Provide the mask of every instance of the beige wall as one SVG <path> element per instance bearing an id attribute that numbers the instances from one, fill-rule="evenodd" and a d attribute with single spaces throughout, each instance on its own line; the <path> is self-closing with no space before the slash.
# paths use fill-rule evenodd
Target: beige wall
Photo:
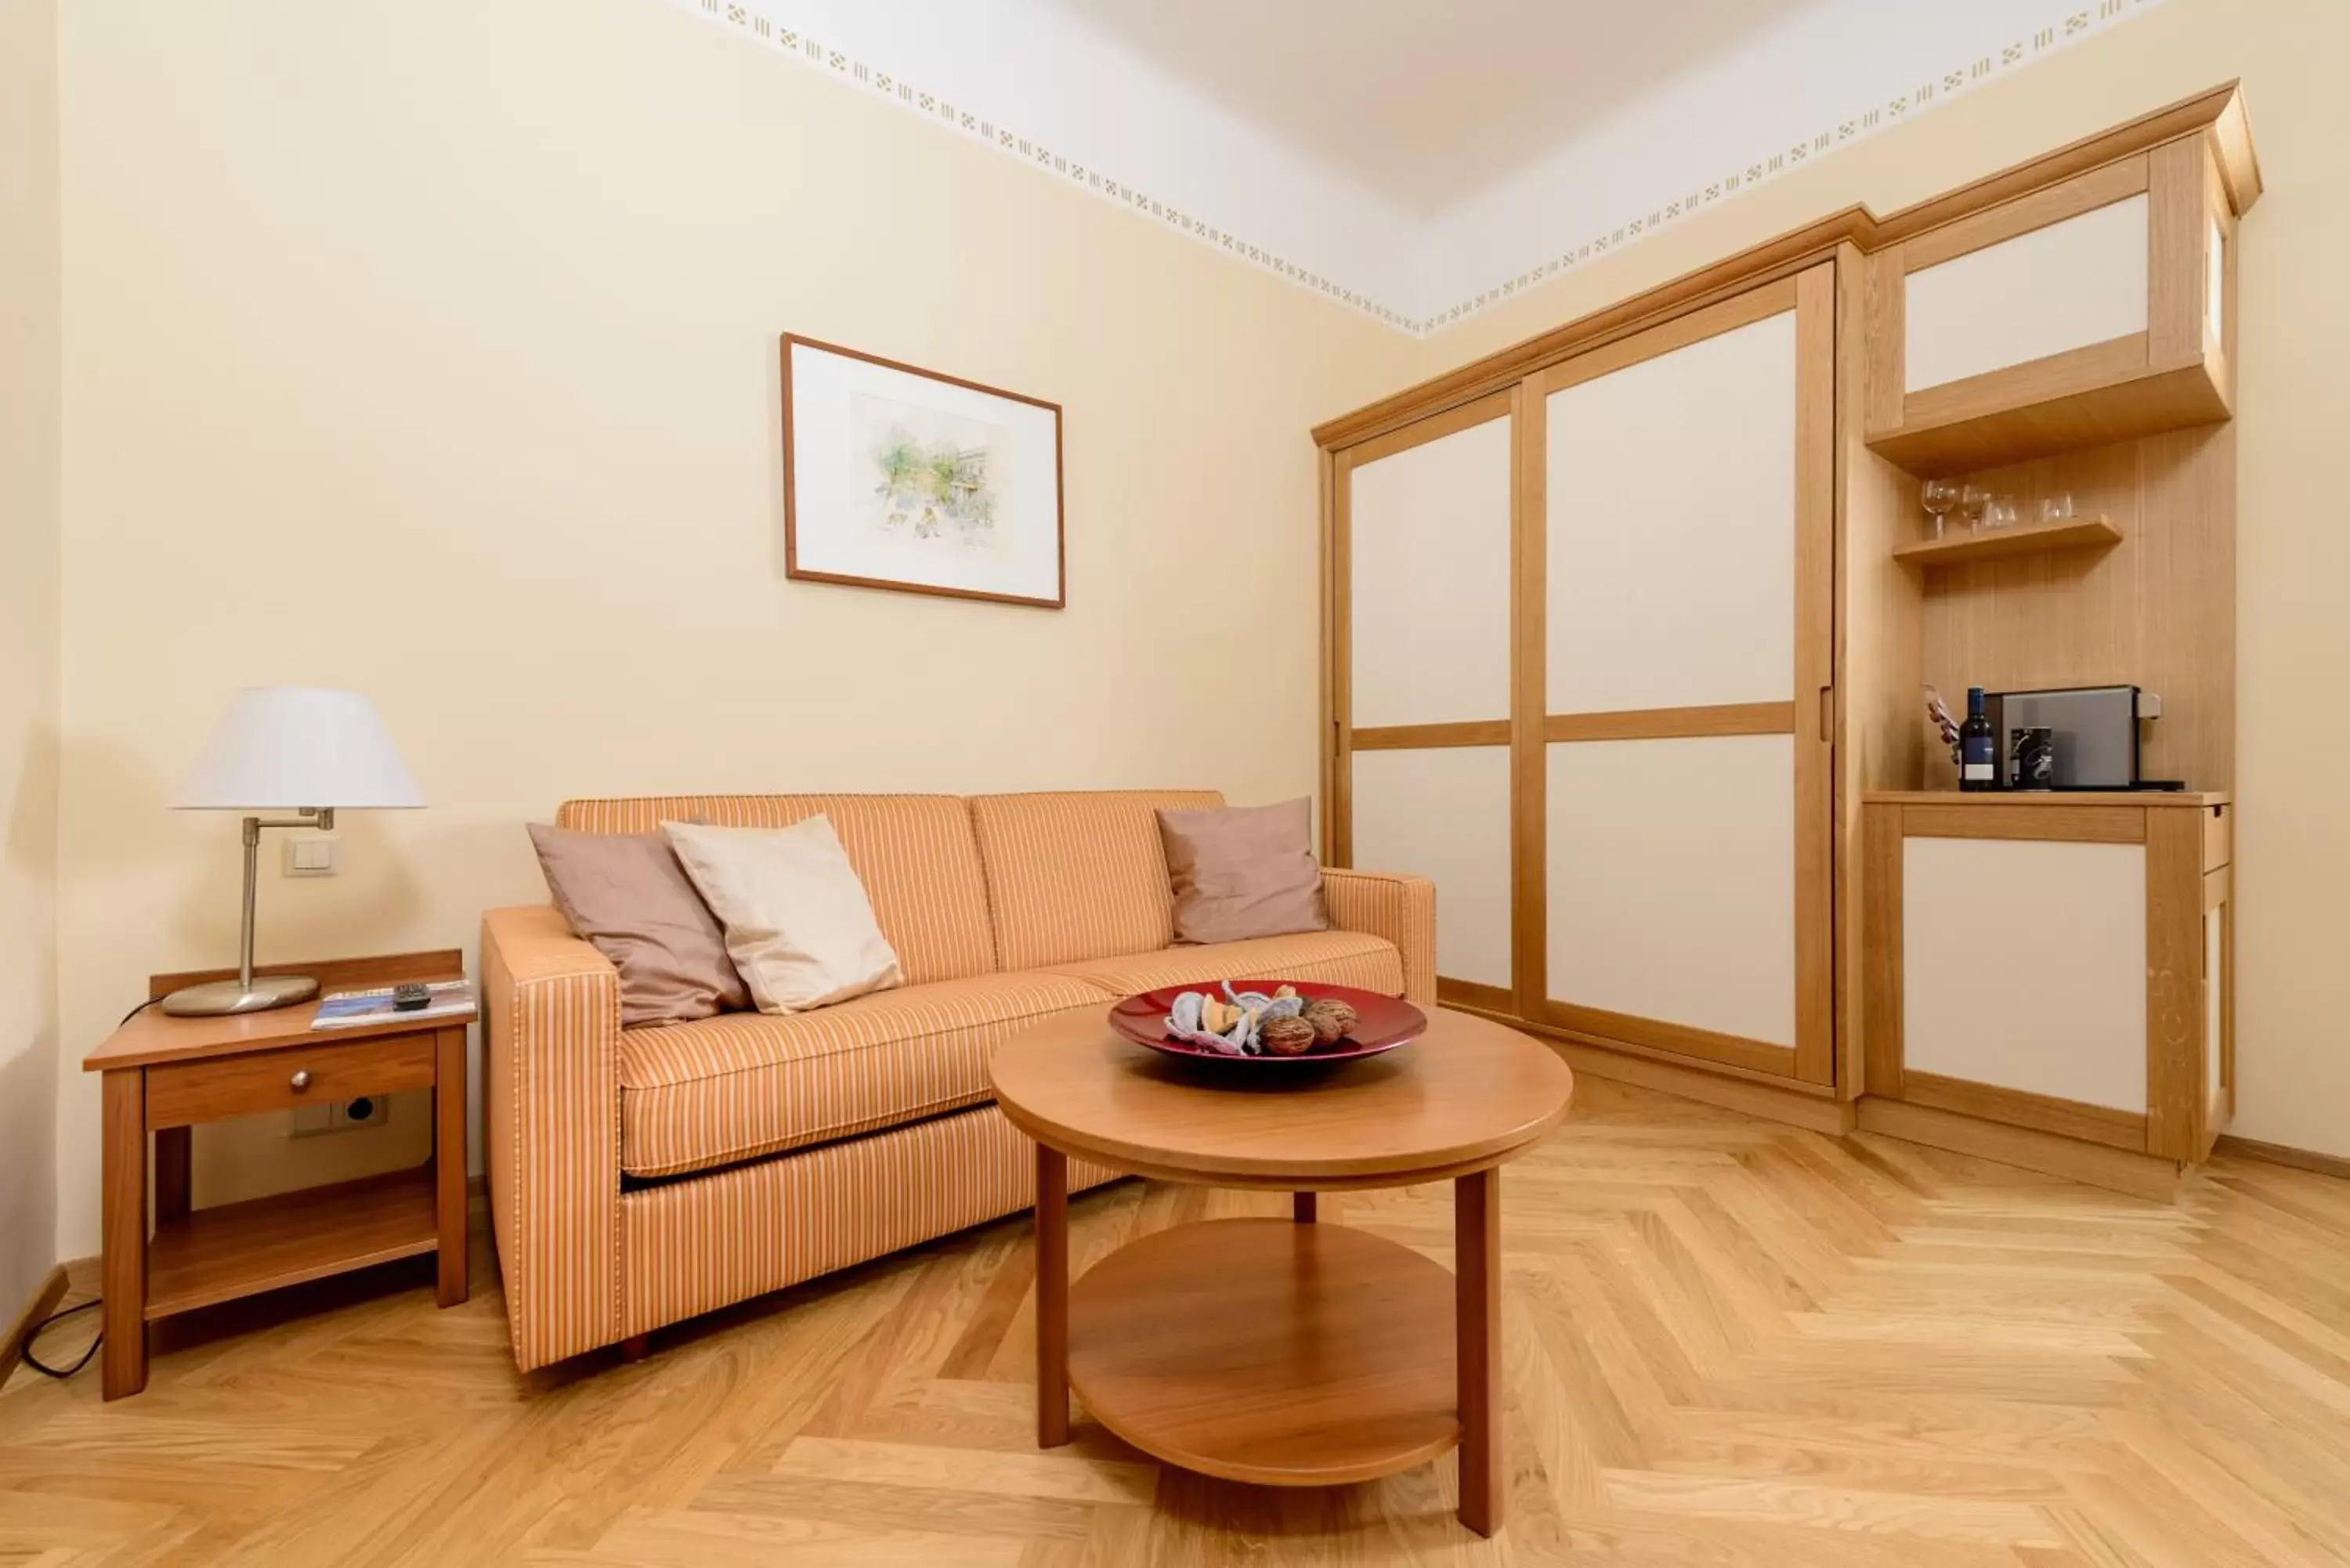
<path id="1" fill-rule="evenodd" d="M 341 877 L 295 883 L 265 864 L 260 949 L 276 958 L 471 943 L 483 908 L 545 898 L 522 826 L 568 794 L 686 789 L 941 789 L 1205 783 L 1246 802 L 1308 793 L 1315 781 L 1315 455 L 1307 427 L 1404 378 L 1409 345 L 1395 334 L 651 0 L 438 0 L 363 8 L 283 0 L 77 0 L 65 17 L 66 441 L 63 1054 L 76 1060 L 161 970 L 233 954 L 238 849 L 233 820 L 162 805 L 234 688 L 273 679 L 351 685 L 375 696 L 432 808 L 346 817 Z M 1060 613 L 787 582 L 781 577 L 776 335 L 789 328 L 1062 402 L 1066 409 L 1068 609 Z M 286 1145 L 277 1130 L 199 1140 L 198 1201 L 315 1178 L 326 1161 L 398 1158 L 422 1119 L 398 1106 L 390 1129 Z M 70 1254 L 97 1244 L 96 1086 L 70 1070 L 60 1094 L 60 1245 Z"/>
<path id="2" fill-rule="evenodd" d="M 2268 190 L 2243 226 L 2241 289 L 2238 836 L 2240 1099 L 2235 1132 L 2246 1137 L 2350 1157 L 2350 1025 L 2334 979 L 2350 943 L 2350 815 L 2340 805 L 2350 753 L 2338 706 L 2350 659 L 2350 622 L 2339 602 L 2350 576 L 2350 529 L 2343 526 L 2341 424 L 2350 410 L 2350 296 L 2338 259 L 2350 246 L 2350 155 L 2338 62 L 2350 49 L 2350 7 L 2334 0 L 2170 0 L 2128 24 L 1741 197 L 1420 345 L 1417 376 L 1434 374 L 1859 201 L 1884 213 L 2231 78 L 2241 78 Z"/>
<path id="3" fill-rule="evenodd" d="M 55 1167 L 51 1115 L 57 1064 L 55 906 L 58 686 L 58 257 L 57 38 L 57 0 L 15 0 L 0 8 L 0 1325 L 12 1322 L 55 1262 Z"/>
<path id="4" fill-rule="evenodd" d="M 1399 338 L 649 0 L 433 0 L 360 13 L 291 0 L 80 1 L 63 20 L 64 595 L 57 1251 L 96 1247 L 96 1090 L 75 1065 L 156 969 L 220 961 L 234 942 L 235 831 L 226 818 L 171 815 L 161 803 L 234 686 L 269 679 L 343 682 L 374 693 L 434 805 L 426 813 L 348 817 L 339 878 L 263 885 L 265 957 L 470 943 L 480 909 L 542 893 L 519 826 L 567 793 L 683 788 L 943 788 L 1201 782 L 1260 801 L 1307 789 L 1314 775 L 1313 421 L 1860 199 L 1884 212 L 2236 74 L 2244 77 L 2271 192 L 2246 225 L 2242 394 L 2241 1132 L 2350 1154 L 2350 1054 L 2321 979 L 2345 945 L 2341 727 L 2326 716 L 2345 650 L 2334 607 L 2350 533 L 2327 524 L 2349 306 L 2324 261 L 2345 244 L 2345 144 L 2325 63 L 2350 42 L 2350 13 L 2321 0 L 2180 0 L 1422 344 Z M 789 327 L 1059 400 L 1067 407 L 1070 608 L 1060 615 L 786 583 L 780 576 L 775 335 Z M 0 691 L 8 828 L 1 1048 L 48 1033 L 42 998 L 43 819 L 54 717 L 36 635 Z M 412 1106 L 389 1132 L 286 1146 L 276 1127 L 207 1140 L 200 1200 L 412 1156 L 421 1124 Z M 8 578 L 5 638 L 47 614 L 37 570 Z M 55 505 L 38 457 L 0 477 L 10 507 Z M 40 527 L 4 541 L 40 560 Z M 24 264 L 5 251 L 11 314 Z"/>

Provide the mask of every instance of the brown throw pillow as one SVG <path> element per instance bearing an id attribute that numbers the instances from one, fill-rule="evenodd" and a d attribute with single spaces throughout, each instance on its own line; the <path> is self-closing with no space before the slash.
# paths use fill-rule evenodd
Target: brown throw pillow
<path id="1" fill-rule="evenodd" d="M 1270 806 L 1159 811 L 1158 815 L 1172 884 L 1175 940 L 1180 943 L 1216 943 L 1328 928 L 1318 866 L 1311 846 L 1311 802 L 1303 797 Z"/>
<path id="2" fill-rule="evenodd" d="M 623 1028 L 639 1028 L 691 1022 L 752 1005 L 748 989 L 727 953 L 723 929 L 687 876 L 665 836 L 597 835 L 532 823 L 529 828 L 552 898 L 573 929 L 618 968 Z"/>

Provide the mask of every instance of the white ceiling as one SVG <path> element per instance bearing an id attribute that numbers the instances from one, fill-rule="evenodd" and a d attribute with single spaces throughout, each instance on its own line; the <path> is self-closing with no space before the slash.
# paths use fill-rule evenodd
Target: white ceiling
<path id="1" fill-rule="evenodd" d="M 1752 33 L 1819 5 L 1814 0 L 1480 0 L 1470 5 L 1438 0 L 1043 0 L 1120 42 L 1216 101 L 1416 216 L 1433 213 L 1513 171 L 1677 77 L 1734 49 Z"/>
<path id="2" fill-rule="evenodd" d="M 1066 182 L 1409 332 L 1429 333 L 1707 206 L 2152 9 L 2158 0 L 669 0 L 672 5 Z"/>

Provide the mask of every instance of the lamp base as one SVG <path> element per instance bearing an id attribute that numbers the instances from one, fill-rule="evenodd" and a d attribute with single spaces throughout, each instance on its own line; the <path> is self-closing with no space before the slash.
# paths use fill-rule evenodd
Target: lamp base
<path id="1" fill-rule="evenodd" d="M 170 993 L 160 1001 L 161 1012 L 172 1016 L 218 1016 L 269 1010 L 310 1001 L 320 989 L 315 978 L 298 975 L 255 976 L 248 989 L 234 979 L 196 984 Z"/>

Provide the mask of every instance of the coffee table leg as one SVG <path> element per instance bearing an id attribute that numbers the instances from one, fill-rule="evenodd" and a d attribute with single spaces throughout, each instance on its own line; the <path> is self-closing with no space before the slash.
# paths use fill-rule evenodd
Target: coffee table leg
<path id="1" fill-rule="evenodd" d="M 1459 1516 L 1464 1525 L 1481 1535 L 1492 1536 L 1502 1523 L 1505 1472 L 1502 1453 L 1502 1418 L 1498 1168 L 1455 1179 L 1457 1357 L 1457 1388 L 1462 1434 L 1459 1455 L 1460 1497 Z"/>
<path id="2" fill-rule="evenodd" d="M 1311 1191 L 1300 1191 L 1293 1194 L 1293 1217 L 1295 1223 L 1315 1223 L 1318 1218 L 1317 1194 Z"/>
<path id="3" fill-rule="evenodd" d="M 1039 1447 L 1051 1448 L 1066 1444 L 1070 1438 L 1067 1376 L 1068 1280 L 1066 1162 L 1064 1155 L 1039 1143 L 1036 1150 L 1035 1268 Z"/>

